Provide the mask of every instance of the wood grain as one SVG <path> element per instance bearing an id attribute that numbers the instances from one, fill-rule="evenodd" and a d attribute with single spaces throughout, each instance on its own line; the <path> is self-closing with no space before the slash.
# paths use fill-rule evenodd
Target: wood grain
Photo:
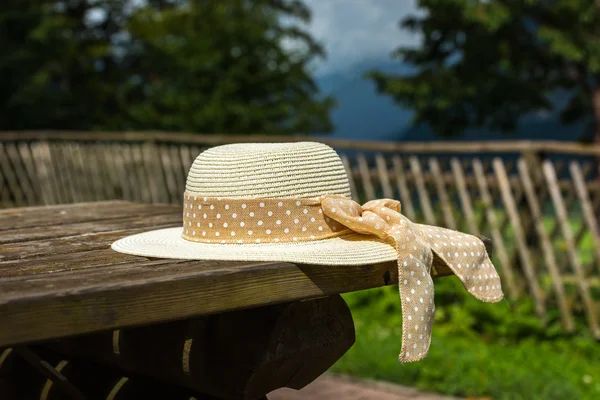
<path id="1" fill-rule="evenodd" d="M 163 211 L 155 215 L 149 214 L 152 211 L 129 214 L 135 216 L 130 216 L 118 218 L 95 219 L 90 221 L 78 222 L 65 225 L 51 225 L 45 226 L 43 230 L 38 227 L 27 227 L 0 231 L 0 244 L 15 243 L 33 240 L 46 239 L 111 231 L 120 230 L 124 227 L 131 228 L 162 226 L 169 224 L 175 226 L 177 222 L 181 223 L 181 215 L 176 215 L 171 212 L 166 213 Z"/>
<path id="2" fill-rule="evenodd" d="M 164 226 L 168 224 L 175 226 L 176 222 L 180 220 L 176 216 L 168 214 L 150 215 L 142 215 L 120 219 L 109 219 L 90 222 L 84 222 L 61 226 L 57 225 L 53 226 L 48 226 L 42 230 L 38 228 L 28 228 L 0 231 L 0 244 L 5 244 L 22 242 L 31 240 L 48 239 L 70 236 L 118 230 L 123 227 L 123 222 L 125 222 L 129 228 L 134 228 L 158 226 Z"/>
<path id="3" fill-rule="evenodd" d="M 154 323 L 278 303 L 308 299 L 397 283 L 397 265 L 396 261 L 364 266 L 335 266 L 301 265 L 283 262 L 192 261 L 169 259 L 153 259 L 122 254 L 109 249 L 109 244 L 120 237 L 170 224 L 175 226 L 181 223 L 180 207 L 157 205 L 142 205 L 125 202 L 100 202 L 94 203 L 5 210 L 1 214 L 22 227 L 0 231 L 0 252 L 3 256 L 0 266 L 0 313 L 3 317 L 0 327 L 0 346 L 129 326 Z M 55 225 L 43 225 L 54 218 L 58 221 Z M 30 217 L 36 222 L 23 222 Z"/>
<path id="4" fill-rule="evenodd" d="M 23 207 L 0 210 L 0 230 L 27 228 L 40 228 L 45 226 L 69 224 L 76 222 L 89 222 L 98 220 L 117 219 L 126 216 L 139 215 L 143 213 L 147 215 L 154 215 L 164 213 L 170 213 L 182 210 L 182 206 L 174 205 L 160 205 L 150 208 L 143 204 L 121 201 L 105 201 L 100 202 L 65 204 L 55 205 L 43 207 Z"/>
<path id="5" fill-rule="evenodd" d="M 47 274 L 25 280 L 3 279 L 0 283 L 0 312 L 3 316 L 3 323 L 0 329 L 0 346 L 120 327 L 146 324 L 288 301 L 303 300 L 333 294 L 370 288 L 392 283 L 397 265 L 393 263 L 356 267 L 336 267 L 279 263 L 263 263 L 198 261 L 178 262 L 158 260 L 156 261 L 124 263 L 55 274 Z"/>
<path id="6" fill-rule="evenodd" d="M 129 235 L 143 232 L 148 230 L 148 227 L 144 226 L 136 229 L 128 229 L 94 233 L 83 235 L 68 236 L 49 239 L 42 239 L 13 243 L 2 245 L 2 251 L 0 254 L 0 263 L 13 260 L 24 260 L 28 258 L 36 258 L 38 261 L 40 257 L 64 255 L 72 253 L 78 253 L 82 251 L 87 251 L 107 249 L 115 241 L 121 238 L 125 235 Z M 179 221 L 174 222 L 169 222 L 164 225 L 155 225 L 151 229 L 160 229 L 179 225 Z M 174 216 L 174 220 L 178 219 Z"/>

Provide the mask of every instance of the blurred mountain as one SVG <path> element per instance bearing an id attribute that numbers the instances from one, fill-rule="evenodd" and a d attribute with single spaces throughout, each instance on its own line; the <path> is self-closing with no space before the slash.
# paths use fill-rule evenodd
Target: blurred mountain
<path id="1" fill-rule="evenodd" d="M 355 65 L 342 72 L 337 72 L 317 77 L 316 81 L 323 93 L 332 95 L 336 100 L 338 106 L 333 110 L 331 115 L 335 130 L 331 136 L 335 137 L 352 139 L 389 140 L 402 140 L 402 130 L 410 126 L 412 114 L 410 110 L 399 107 L 388 97 L 379 95 L 373 83 L 362 76 L 371 69 L 376 69 L 391 73 L 399 72 L 398 64 L 387 61 L 379 61 Z"/>
<path id="2" fill-rule="evenodd" d="M 363 78 L 364 73 L 372 68 L 391 73 L 408 73 L 410 68 L 399 66 L 397 62 L 382 60 L 357 65 L 340 72 L 324 75 L 317 78 L 317 82 L 324 94 L 335 96 L 338 106 L 332 113 L 332 119 L 335 129 L 331 136 L 339 138 L 371 140 L 404 141 L 429 141 L 442 139 L 430 131 L 426 125 L 411 127 L 412 110 L 396 105 L 389 97 L 378 94 L 373 83 Z M 462 136 L 445 140 L 579 140 L 585 127 L 584 123 L 568 126 L 562 125 L 556 115 L 539 114 L 523 118 L 516 133 L 507 134 L 478 129 L 467 130 Z M 554 103 L 559 104 L 565 102 L 565 93 L 555 95 Z"/>

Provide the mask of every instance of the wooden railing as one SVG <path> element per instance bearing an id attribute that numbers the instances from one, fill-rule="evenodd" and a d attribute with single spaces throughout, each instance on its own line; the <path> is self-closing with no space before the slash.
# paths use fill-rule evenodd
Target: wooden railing
<path id="1" fill-rule="evenodd" d="M 494 244 L 494 260 L 500 271 L 507 296 L 513 299 L 527 295 L 533 300 L 537 314 L 545 324 L 557 317 L 568 332 L 575 332 L 578 320 L 585 321 L 591 332 L 600 340 L 600 230 L 597 222 L 600 211 L 600 180 L 598 176 L 598 161 L 600 146 L 555 142 L 456 142 L 408 143 L 362 142 L 321 138 L 339 152 L 349 174 L 353 196 L 361 201 L 384 196 L 401 200 L 403 213 L 413 220 L 490 236 Z M 187 171 L 196 156 L 205 148 L 226 143 L 250 141 L 274 142 L 316 139 L 304 137 L 192 135 L 156 133 L 122 133 L 4 132 L 0 135 L 0 207 L 65 203 L 113 199 L 161 203 L 181 203 Z"/>

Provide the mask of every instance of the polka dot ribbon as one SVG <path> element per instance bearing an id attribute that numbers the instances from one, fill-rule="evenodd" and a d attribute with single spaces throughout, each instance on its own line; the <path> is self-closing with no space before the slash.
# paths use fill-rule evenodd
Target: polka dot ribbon
<path id="1" fill-rule="evenodd" d="M 431 272 L 434 256 L 452 271 L 474 297 L 486 302 L 497 302 L 503 298 L 500 279 L 487 254 L 484 243 L 477 237 L 448 229 L 413 223 L 401 213 L 400 201 L 386 199 L 369 201 L 362 206 L 350 199 L 342 196 L 324 196 L 314 199 L 236 199 L 208 198 L 186 193 L 184 197 L 184 225 L 183 238 L 191 241 L 209 243 L 276 243 L 321 240 L 354 232 L 380 238 L 395 248 L 398 254 L 398 279 L 402 310 L 402 344 L 399 358 L 401 362 L 417 361 L 425 357 L 429 348 L 435 309 L 433 283 Z"/>
<path id="2" fill-rule="evenodd" d="M 488 256 L 483 242 L 477 237 L 442 228 L 416 224 L 400 213 L 401 209 L 400 202 L 387 199 L 370 201 L 362 206 L 351 200 L 344 197 L 329 197 L 322 200 L 322 206 L 325 214 L 356 232 L 379 237 L 394 246 L 398 254 L 398 278 L 403 320 L 402 325 L 402 345 L 399 360 L 403 362 L 417 361 L 425 357 L 429 348 L 435 309 L 433 283 L 431 272 L 434 254 L 459 277 L 469 292 L 477 298 L 487 302 L 498 302 L 503 296 L 499 277 Z"/>

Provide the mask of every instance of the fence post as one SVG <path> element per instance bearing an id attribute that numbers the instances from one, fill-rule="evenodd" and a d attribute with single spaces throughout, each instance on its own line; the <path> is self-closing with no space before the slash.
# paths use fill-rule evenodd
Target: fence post
<path id="1" fill-rule="evenodd" d="M 436 187 L 438 193 L 439 199 L 440 204 L 446 227 L 451 229 L 456 230 L 456 222 L 454 216 L 452 212 L 452 208 L 450 203 L 450 199 L 447 192 L 443 176 L 438 162 L 435 157 L 430 157 L 429 162 L 430 170 L 432 174 Z"/>
<path id="2" fill-rule="evenodd" d="M 596 260 L 600 273 L 600 230 L 590 199 L 587 187 L 586 188 L 584 177 L 578 162 L 572 161 L 569 166 L 572 178 L 583 210 L 585 223 L 590 231 L 592 239 L 593 240 L 596 253 Z"/>
<path id="3" fill-rule="evenodd" d="M 571 228 L 569 223 L 567 211 L 558 184 L 555 169 L 550 161 L 546 160 L 543 164 L 543 172 L 549 187 L 551 197 L 557 216 L 559 224 L 566 242 L 567 252 L 568 257 L 575 274 L 580 294 L 587 317 L 589 327 L 596 339 L 600 339 L 600 330 L 594 301 L 591 296 L 588 283 L 581 262 L 577 253 Z"/>
<path id="4" fill-rule="evenodd" d="M 482 163 L 479 159 L 473 159 L 473 168 L 485 210 L 486 216 L 489 222 L 492 239 L 494 244 L 495 252 L 499 258 L 509 295 L 512 298 L 516 298 L 519 294 L 520 290 L 516 284 L 512 268 L 508 258 L 505 245 L 504 240 L 499 228 L 495 213 L 494 206 L 492 201 Z"/>
<path id="5" fill-rule="evenodd" d="M 342 162 L 349 180 L 349 184 L 352 198 L 358 201 L 358 195 L 354 177 L 354 174 L 350 164 L 350 162 L 348 158 L 345 154 L 342 154 L 341 157 Z"/>
<path id="6" fill-rule="evenodd" d="M 376 164 L 378 173 L 380 180 L 383 196 L 383 197 L 391 199 L 393 198 L 393 193 L 388 172 L 387 162 L 381 153 L 377 153 L 375 157 Z"/>
<path id="7" fill-rule="evenodd" d="M 415 156 L 411 156 L 409 159 L 412 174 L 416 185 L 419 198 L 425 219 L 426 223 L 430 225 L 435 225 L 436 221 L 430 199 L 426 188 L 424 179 L 419 159 Z"/>
<path id="8" fill-rule="evenodd" d="M 497 178 L 502 199 L 507 211 L 510 223 L 514 232 L 518 253 L 520 257 L 524 273 L 529 285 L 529 290 L 535 301 L 537 315 L 545 322 L 545 300 L 532 265 L 532 259 L 526 242 L 525 235 L 522 224 L 512 192 L 504 164 L 500 158 L 493 159 L 493 165 Z"/>
<path id="9" fill-rule="evenodd" d="M 366 200 L 372 200 L 376 198 L 376 194 L 371 179 L 371 175 L 367 160 L 364 153 L 360 152 L 357 156 L 357 160 L 359 172 L 361 177 L 363 192 L 366 197 L 365 201 Z"/>
<path id="10" fill-rule="evenodd" d="M 542 253 L 552 280 L 564 328 L 569 332 L 573 332 L 575 328 L 574 322 L 568 304 L 564 287 L 550 238 L 544 227 L 541 206 L 533 186 L 529 169 L 524 158 L 518 159 L 518 170 L 529 205 L 534 223 L 541 242 Z"/>
<path id="11" fill-rule="evenodd" d="M 405 171 L 403 166 L 403 162 L 399 155 L 393 155 L 392 160 L 393 166 L 396 179 L 396 184 L 398 188 L 399 193 L 402 204 L 402 212 L 410 219 L 414 221 L 416 218 L 416 213 L 413 204 L 410 192 L 407 184 Z"/>
<path id="12" fill-rule="evenodd" d="M 455 157 L 453 157 L 450 162 L 456 186 L 466 220 L 468 229 L 472 232 L 469 233 L 475 234 L 479 233 L 479 231 L 476 220 L 474 215 L 472 203 L 470 198 L 465 179 L 463 168 L 459 159 Z"/>

